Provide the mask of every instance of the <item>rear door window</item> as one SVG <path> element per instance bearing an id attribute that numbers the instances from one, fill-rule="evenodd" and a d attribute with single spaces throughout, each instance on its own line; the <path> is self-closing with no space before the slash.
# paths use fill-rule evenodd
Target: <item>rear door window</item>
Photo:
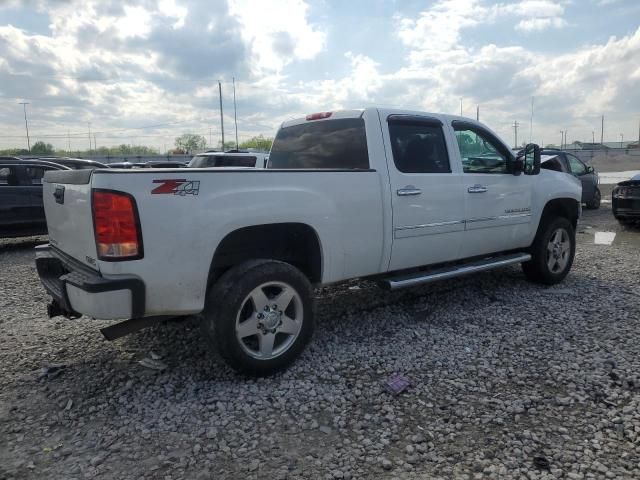
<path id="1" fill-rule="evenodd" d="M 26 172 L 27 176 L 31 182 L 31 185 L 42 185 L 42 179 L 45 172 L 52 169 L 45 167 L 38 167 L 31 166 L 26 168 Z"/>
<path id="2" fill-rule="evenodd" d="M 436 122 L 403 119 L 400 115 L 398 119 L 389 118 L 389 130 L 395 166 L 401 173 L 450 173 L 451 170 L 441 123 Z"/>
<path id="3" fill-rule="evenodd" d="M 14 166 L 4 166 L 0 168 L 0 187 L 5 186 L 17 186 L 20 184 L 18 175 L 17 170 Z"/>
<path id="4" fill-rule="evenodd" d="M 369 163 L 364 120 L 360 118 L 314 121 L 282 128 L 278 131 L 271 150 L 268 167 L 278 169 L 369 169 Z"/>

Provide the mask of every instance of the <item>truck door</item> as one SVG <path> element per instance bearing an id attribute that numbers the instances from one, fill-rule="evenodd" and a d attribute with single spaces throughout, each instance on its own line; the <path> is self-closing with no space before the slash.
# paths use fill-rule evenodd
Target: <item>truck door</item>
<path id="1" fill-rule="evenodd" d="M 452 145 L 448 145 L 440 119 L 423 116 L 389 114 L 380 112 L 391 187 L 393 220 L 393 237 L 389 270 L 396 270 L 453 260 L 459 258 L 464 228 L 464 208 L 461 173 L 458 165 L 450 161 L 449 154 Z"/>
<path id="2" fill-rule="evenodd" d="M 509 149 L 491 132 L 475 123 L 453 120 L 452 124 L 463 169 L 463 187 L 466 206 L 465 221 L 465 234 L 462 249 L 462 257 L 470 257 L 525 247 L 531 233 L 532 176 L 522 174 L 515 176 L 510 173 L 513 156 Z"/>
<path id="3" fill-rule="evenodd" d="M 570 172 L 580 180 L 582 184 L 582 202 L 587 202 L 591 201 L 595 193 L 597 182 L 593 173 L 589 173 L 585 164 L 579 159 L 573 155 L 565 153 Z"/>
<path id="4" fill-rule="evenodd" d="M 17 228 L 25 227 L 30 221 L 30 202 L 29 193 L 23 184 L 23 180 L 19 166 L 5 164 L 0 166 L 0 229 L 7 231 Z"/>

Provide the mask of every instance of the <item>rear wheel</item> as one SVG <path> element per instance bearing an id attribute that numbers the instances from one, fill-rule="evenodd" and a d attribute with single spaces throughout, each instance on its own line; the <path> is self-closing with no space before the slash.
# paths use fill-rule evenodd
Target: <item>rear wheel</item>
<path id="1" fill-rule="evenodd" d="M 268 375 L 286 367 L 298 357 L 311 337 L 314 325 L 312 288 L 307 278 L 297 269 L 286 263 L 268 260 L 254 260 L 234 267 L 224 274 L 209 291 L 203 322 L 210 341 L 229 365 L 236 370 L 253 375 Z"/>
<path id="2" fill-rule="evenodd" d="M 523 271 L 529 280 L 547 285 L 551 285 L 561 282 L 571 269 L 575 253 L 575 232 L 573 226 L 569 220 L 563 217 L 555 217 L 544 220 L 531 247 L 530 252 L 532 256 L 531 260 L 522 264 Z"/>
<path id="3" fill-rule="evenodd" d="M 600 190 L 596 187 L 593 197 L 590 201 L 586 203 L 586 207 L 589 209 L 597 209 L 600 207 L 601 201 L 601 194 Z"/>

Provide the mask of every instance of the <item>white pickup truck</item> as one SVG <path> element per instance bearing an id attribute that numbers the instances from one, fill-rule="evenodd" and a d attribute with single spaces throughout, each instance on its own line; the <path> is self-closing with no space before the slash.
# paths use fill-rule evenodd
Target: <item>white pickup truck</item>
<path id="1" fill-rule="evenodd" d="M 369 278 L 392 290 L 520 262 L 528 279 L 545 284 L 559 283 L 569 272 L 574 258 L 576 223 L 581 213 L 581 185 L 573 176 L 541 169 L 539 147 L 530 144 L 516 159 L 507 146 L 483 124 L 463 117 L 399 110 L 369 108 L 364 110 L 325 112 L 283 123 L 276 136 L 266 170 L 232 168 L 51 171 L 44 176 L 44 200 L 50 244 L 37 249 L 36 262 L 42 282 L 53 298 L 48 314 L 126 320 L 102 330 L 107 338 L 115 338 L 171 316 L 199 315 L 209 341 L 234 369 L 261 376 L 285 367 L 302 352 L 314 329 L 313 287 L 358 278 Z"/>

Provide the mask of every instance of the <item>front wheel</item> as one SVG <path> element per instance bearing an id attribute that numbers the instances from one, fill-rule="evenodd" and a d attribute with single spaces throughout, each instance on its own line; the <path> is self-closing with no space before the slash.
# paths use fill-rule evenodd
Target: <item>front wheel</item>
<path id="1" fill-rule="evenodd" d="M 574 259 L 575 251 L 575 232 L 573 226 L 569 220 L 563 217 L 556 217 L 547 220 L 543 219 L 544 224 L 542 224 L 531 247 L 530 252 L 532 256 L 531 260 L 522 264 L 523 271 L 529 280 L 547 285 L 551 285 L 561 282 L 566 276 L 570 270 Z"/>
<path id="2" fill-rule="evenodd" d="M 209 340 L 228 364 L 236 370 L 252 375 L 262 376 L 271 374 L 286 367 L 300 355 L 312 334 L 314 325 L 313 300 L 312 288 L 307 278 L 296 268 L 286 263 L 268 260 L 256 260 L 246 262 L 227 271 L 210 290 L 202 324 Z"/>
<path id="3" fill-rule="evenodd" d="M 589 209 L 599 209 L 601 204 L 601 194 L 600 190 L 596 187 L 593 197 L 590 201 L 586 203 L 586 207 Z"/>

